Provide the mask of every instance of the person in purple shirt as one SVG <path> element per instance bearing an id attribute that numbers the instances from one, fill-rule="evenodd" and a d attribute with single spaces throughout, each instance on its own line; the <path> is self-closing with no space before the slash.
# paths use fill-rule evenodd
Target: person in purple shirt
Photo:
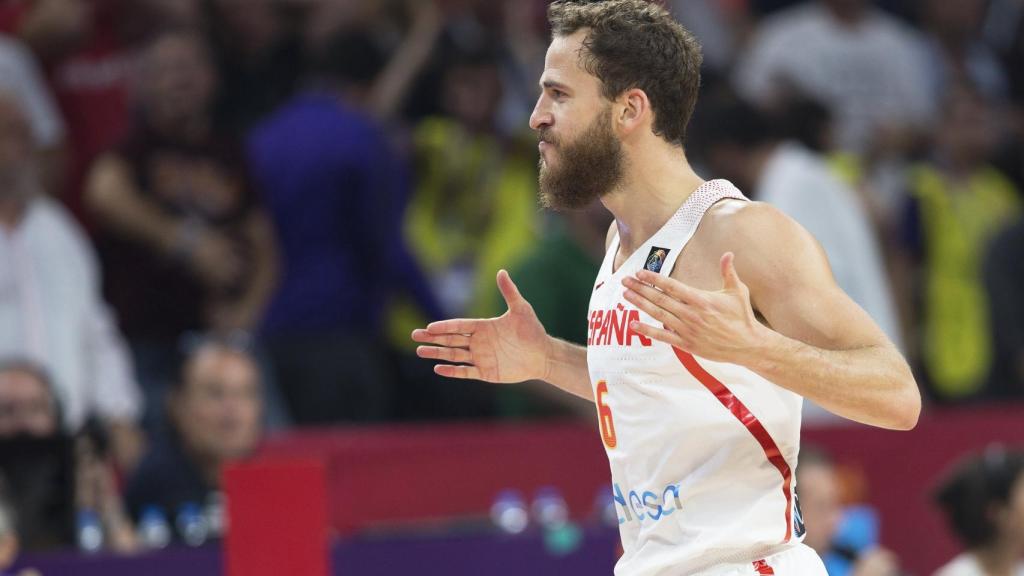
<path id="1" fill-rule="evenodd" d="M 320 60 L 312 83 L 251 132 L 247 148 L 254 179 L 273 221 L 283 263 L 279 287 L 270 304 L 261 332 L 275 365 L 276 375 L 297 424 L 380 419 L 391 415 L 392 403 L 382 362 L 382 320 L 389 298 L 401 286 L 430 317 L 440 317 L 434 298 L 403 243 L 400 225 L 409 188 L 408 168 L 392 148 L 383 130 L 350 102 L 350 97 L 375 76 L 382 60 L 366 57 L 367 51 L 352 49 L 358 40 L 348 37 L 335 42 Z"/>

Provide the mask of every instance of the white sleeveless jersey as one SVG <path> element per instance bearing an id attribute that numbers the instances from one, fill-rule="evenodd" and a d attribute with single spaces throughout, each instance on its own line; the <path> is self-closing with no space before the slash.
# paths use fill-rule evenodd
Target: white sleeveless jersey
<path id="1" fill-rule="evenodd" d="M 624 554 L 616 566 L 616 576 L 691 575 L 718 563 L 753 562 L 799 544 L 804 532 L 794 494 L 802 398 L 739 365 L 709 361 L 630 331 L 629 323 L 636 320 L 655 325 L 661 324 L 625 300 L 622 279 L 645 269 L 668 275 L 707 209 L 723 198 L 746 200 L 728 180 L 711 180 L 700 186 L 662 228 L 613 272 L 613 265 L 619 246 L 618 236 L 610 244 L 592 294 L 589 313 L 588 362 L 604 445 L 609 459 Z"/>

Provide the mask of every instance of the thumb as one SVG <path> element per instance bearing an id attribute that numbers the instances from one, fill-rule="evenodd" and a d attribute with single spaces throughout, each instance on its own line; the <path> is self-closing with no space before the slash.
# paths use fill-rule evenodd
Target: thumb
<path id="1" fill-rule="evenodd" d="M 527 302 L 520 293 L 515 284 L 506 270 L 502 269 L 497 273 L 497 283 L 500 291 L 510 311 L 514 311 L 522 307 Z"/>
<path id="2" fill-rule="evenodd" d="M 723 280 L 723 290 L 731 290 L 740 288 L 742 284 L 735 269 L 734 262 L 735 257 L 733 252 L 726 252 L 721 259 L 721 273 Z"/>

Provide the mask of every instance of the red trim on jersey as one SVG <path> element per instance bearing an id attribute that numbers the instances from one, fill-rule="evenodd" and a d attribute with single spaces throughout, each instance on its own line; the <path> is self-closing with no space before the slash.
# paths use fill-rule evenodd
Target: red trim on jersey
<path id="1" fill-rule="evenodd" d="M 753 562 L 753 566 L 759 575 L 774 575 L 775 573 L 772 567 L 763 559 Z"/>
<path id="2" fill-rule="evenodd" d="M 704 369 L 691 354 L 674 347 L 674 353 L 689 373 L 699 381 L 718 399 L 720 403 L 736 417 L 762 447 L 769 462 L 777 468 L 783 479 L 782 490 L 786 500 L 786 530 L 785 543 L 791 539 L 792 531 L 791 505 L 792 493 L 792 471 L 774 440 L 757 418 L 727 387 Z"/>

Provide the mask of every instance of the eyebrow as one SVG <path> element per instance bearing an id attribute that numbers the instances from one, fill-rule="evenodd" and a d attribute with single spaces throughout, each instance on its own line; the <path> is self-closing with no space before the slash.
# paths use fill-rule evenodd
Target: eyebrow
<path id="1" fill-rule="evenodd" d="M 549 80 L 545 80 L 539 83 L 545 89 L 551 88 L 566 91 L 568 91 L 569 87 L 557 81 Z"/>

